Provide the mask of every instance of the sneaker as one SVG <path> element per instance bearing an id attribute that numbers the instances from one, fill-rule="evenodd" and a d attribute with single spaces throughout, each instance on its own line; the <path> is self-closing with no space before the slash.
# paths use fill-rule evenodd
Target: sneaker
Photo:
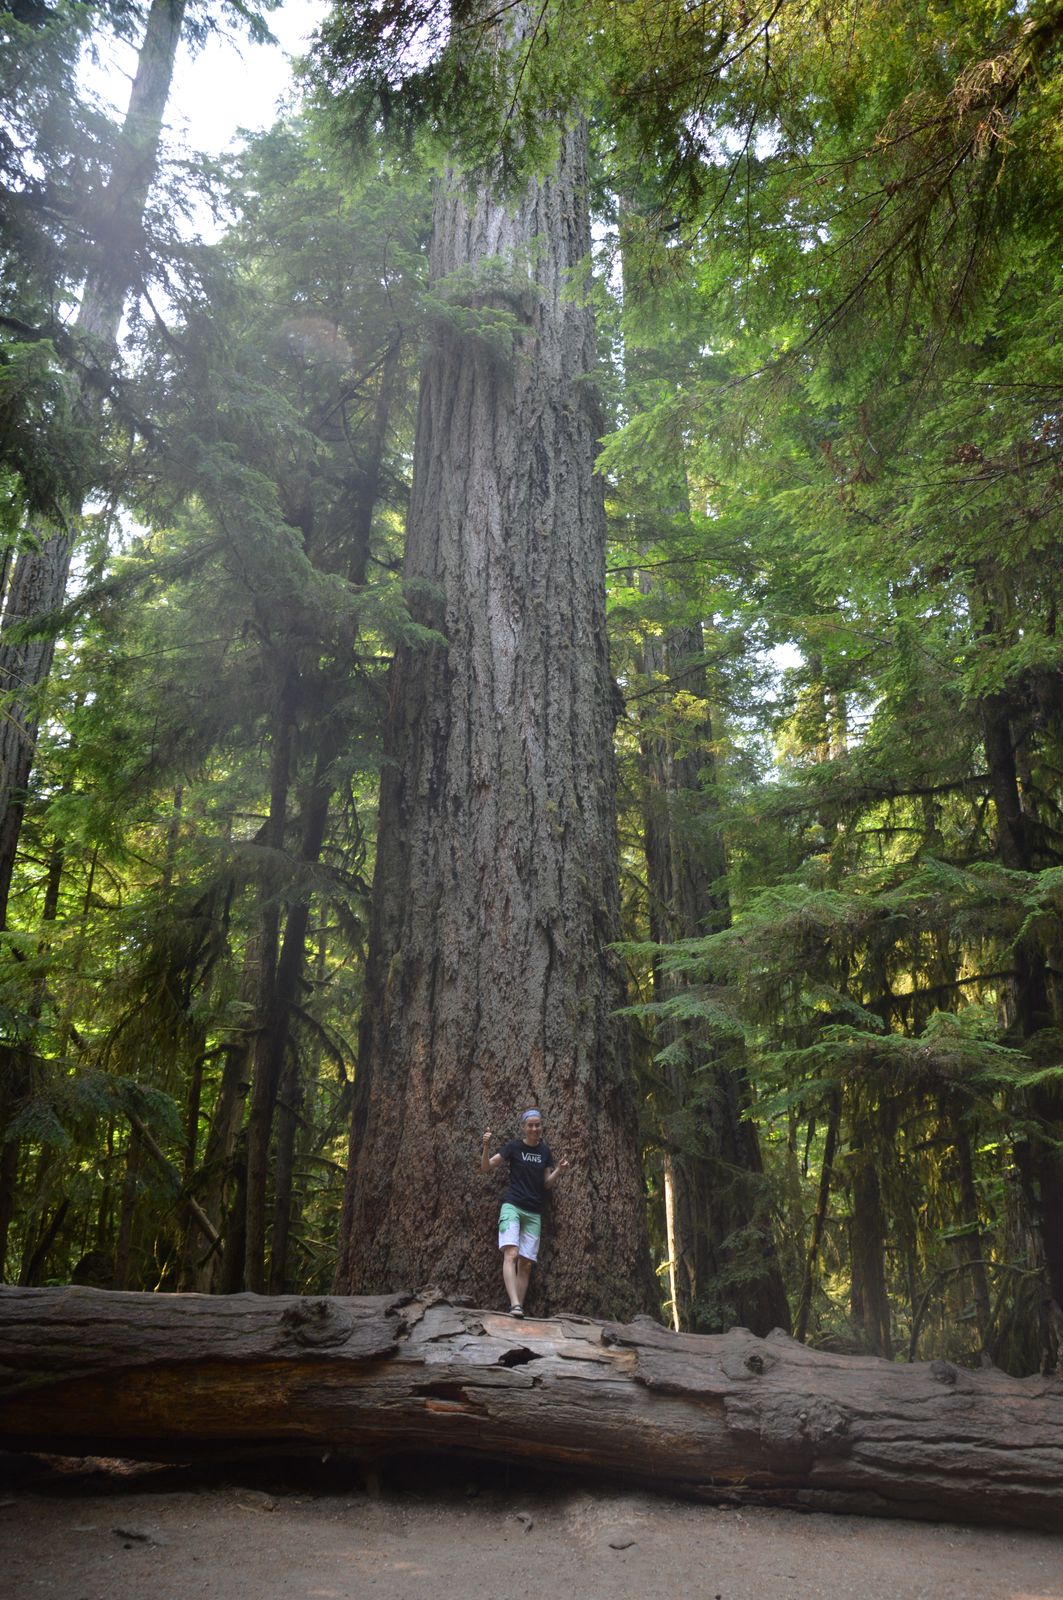
<path id="1" fill-rule="evenodd" d="M 523 1318 L 524 1314 L 522 1306 L 518 1303 L 513 1303 L 509 1309 L 509 1316 L 516 1318 Z"/>

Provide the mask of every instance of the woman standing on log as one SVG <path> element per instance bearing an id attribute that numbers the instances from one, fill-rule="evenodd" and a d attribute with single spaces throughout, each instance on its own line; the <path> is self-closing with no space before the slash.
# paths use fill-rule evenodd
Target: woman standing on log
<path id="1" fill-rule="evenodd" d="M 508 1161 L 510 1174 L 500 1210 L 498 1243 L 503 1255 L 503 1279 L 510 1303 L 510 1316 L 522 1317 L 532 1268 L 537 1258 L 541 1235 L 542 1213 L 546 1194 L 569 1165 L 565 1158 L 555 1164 L 549 1147 L 542 1137 L 542 1116 L 539 1110 L 530 1107 L 521 1117 L 521 1138 L 508 1141 L 494 1156 L 487 1155 L 493 1133 L 489 1129 L 483 1134 L 480 1171 L 486 1173 Z"/>

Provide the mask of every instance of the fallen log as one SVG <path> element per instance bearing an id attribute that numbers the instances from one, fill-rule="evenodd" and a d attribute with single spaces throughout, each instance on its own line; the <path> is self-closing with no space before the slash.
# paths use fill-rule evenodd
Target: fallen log
<path id="1" fill-rule="evenodd" d="M 1063 1382 L 1054 1378 L 1015 1379 L 995 1370 L 969 1372 L 944 1361 L 908 1365 L 815 1352 L 777 1332 L 763 1340 L 739 1328 L 720 1336 L 675 1335 L 645 1317 L 625 1326 L 571 1316 L 525 1321 L 449 1303 L 437 1294 L 321 1298 L 136 1294 L 73 1288 L 0 1290 L 0 1447 L 182 1461 L 216 1448 L 279 1455 L 310 1447 L 356 1455 L 370 1462 L 415 1452 L 528 1463 L 643 1484 L 707 1499 L 856 1513 L 976 1521 L 1063 1531 Z"/>

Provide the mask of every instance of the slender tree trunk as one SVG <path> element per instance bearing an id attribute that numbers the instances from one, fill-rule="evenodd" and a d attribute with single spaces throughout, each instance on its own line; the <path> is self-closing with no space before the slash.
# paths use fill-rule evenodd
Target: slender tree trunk
<path id="1" fill-rule="evenodd" d="M 127 1150 L 125 1171 L 122 1190 L 114 1263 L 114 1288 L 121 1290 L 128 1289 L 132 1258 L 133 1238 L 140 1185 L 141 1147 L 135 1129 L 131 1129 Z"/>
<path id="2" fill-rule="evenodd" d="M 274 1229 L 271 1244 L 271 1279 L 281 1283 L 286 1279 L 295 1132 L 298 1119 L 299 1069 L 290 1027 L 305 958 L 305 945 L 312 898 L 307 890 L 289 909 L 273 998 L 274 1018 L 270 1034 L 277 1085 L 286 1085 L 286 1102 L 280 1119 L 278 1153 L 275 1171 Z M 301 869 L 309 869 L 318 862 L 323 844 L 333 787 L 330 774 L 331 749 L 319 757 L 316 781 L 306 803 L 298 862 Z"/>
<path id="3" fill-rule="evenodd" d="M 174 788 L 171 816 L 167 830 L 165 854 L 162 873 L 161 892 L 166 896 L 171 889 L 181 828 L 184 792 L 184 785 L 178 784 Z"/>
<path id="4" fill-rule="evenodd" d="M 274 1197 L 268 1281 L 271 1293 L 284 1292 L 287 1285 L 296 1138 L 303 1090 L 298 1053 L 291 1036 L 291 1016 L 301 974 L 311 901 L 308 894 L 290 907 L 271 1000 L 272 1018 L 265 1043 L 269 1059 L 263 1078 L 272 1088 L 271 1126 L 275 1112 L 276 1142 L 273 1176 Z M 367 438 L 363 468 L 352 505 L 343 563 L 349 583 L 364 586 L 370 551 L 373 518 L 380 495 L 403 340 L 401 328 L 394 329 L 383 355 L 372 425 Z M 307 800 L 299 862 L 305 867 L 314 866 L 320 857 L 334 785 L 329 771 L 339 750 L 336 725 L 319 748 L 314 785 Z M 249 1168 L 248 1201 L 253 1193 Z M 252 1240 L 249 1218 L 249 1250 Z"/>
<path id="5" fill-rule="evenodd" d="M 66 535 L 56 534 L 46 538 L 40 548 L 23 551 L 18 558 L 0 630 L 0 702 L 4 703 L 0 724 L 0 928 L 7 927 L 7 911 L 39 721 L 34 692 L 50 676 L 55 637 L 44 631 L 27 636 L 27 630 L 36 620 L 45 619 L 62 604 L 69 569 L 70 549 Z"/>
<path id="6" fill-rule="evenodd" d="M 888 1357 L 891 1353 L 890 1307 L 885 1274 L 885 1245 L 887 1229 L 877 1165 L 877 1150 L 868 1109 L 854 1104 L 851 1113 L 852 1216 L 851 1221 L 851 1291 L 853 1324 L 859 1337 L 871 1354 Z"/>
<path id="7" fill-rule="evenodd" d="M 677 1227 L 675 1197 L 675 1176 L 670 1152 L 666 1149 L 662 1153 L 666 1245 L 668 1256 L 669 1302 L 671 1309 L 671 1319 L 673 1330 L 679 1332 L 681 1327 L 680 1242 Z"/>
<path id="8" fill-rule="evenodd" d="M 109 182 L 93 209 L 93 224 L 99 251 L 98 264 L 86 279 L 75 327 L 79 334 L 96 342 L 101 360 L 111 360 L 125 300 L 136 275 L 145 204 L 155 173 L 162 122 L 187 0 L 152 0 L 129 102 Z M 55 646 L 48 620 L 62 606 L 82 507 L 69 506 L 65 527 L 41 530 L 37 544 L 22 551 L 16 562 L 0 632 L 0 699 L 6 701 L 0 723 L 0 928 L 6 926 L 7 907 L 39 725 L 39 691 L 50 675 Z M 87 409 L 96 406 L 91 388 L 83 381 L 80 401 Z"/>
<path id="9" fill-rule="evenodd" d="M 372 524 L 382 488 L 386 451 L 391 428 L 391 418 L 402 355 L 403 337 L 401 328 L 395 328 L 384 353 L 376 399 L 372 428 L 367 438 L 364 467 L 356 492 L 350 520 L 349 539 L 345 543 L 347 554 L 346 565 L 348 580 L 359 587 L 365 584 L 371 544 Z"/>
<path id="10" fill-rule="evenodd" d="M 203 1210 L 221 1235 L 227 1228 L 227 1190 L 230 1186 L 232 1159 L 240 1131 L 248 1083 L 250 1049 L 244 1041 L 228 1044 L 224 1052 L 222 1072 L 215 1099 L 197 1188 Z M 212 1292 L 216 1287 L 221 1268 L 222 1252 L 216 1249 L 197 1262 L 192 1287 L 201 1292 Z"/>
<path id="11" fill-rule="evenodd" d="M 189 1079 L 185 1118 L 185 1147 L 182 1168 L 182 1183 L 186 1194 L 190 1194 L 198 1157 L 199 1139 L 199 1123 L 201 1111 L 205 1057 L 202 1049 L 197 1052 Z M 178 1289 L 191 1291 L 196 1285 L 196 1261 L 201 1245 L 201 1232 L 195 1225 L 190 1212 L 186 1209 L 181 1241 Z"/>
<path id="12" fill-rule="evenodd" d="M 1026 817 L 1022 807 L 1008 699 L 1004 693 L 986 697 L 982 704 L 983 741 L 997 822 L 997 852 L 1004 865 L 1014 870 L 1027 871 L 1031 870 L 1031 855 Z"/>
<path id="13" fill-rule="evenodd" d="M 20 1277 L 20 1283 L 25 1286 L 36 1286 L 45 1266 L 49 1255 L 69 1212 L 71 1201 L 69 1196 L 65 1196 L 59 1202 L 43 1232 L 38 1237 L 31 1255 L 27 1259 Z"/>
<path id="14" fill-rule="evenodd" d="M 679 1327 L 690 1332 L 712 1332 L 737 1324 L 763 1335 L 778 1326 L 790 1331 L 789 1306 L 765 1208 L 763 1168 L 756 1131 L 747 1114 L 750 1091 L 740 1050 L 693 1024 L 667 1030 L 685 1059 L 672 1059 L 664 1072 L 669 1100 L 664 1129 L 672 1191 L 674 1290 Z M 661 943 L 702 936 L 730 925 L 724 842 L 705 827 L 708 813 L 718 808 L 702 626 L 674 629 L 662 643 L 646 640 L 643 669 L 697 697 L 702 707 L 697 727 L 685 715 L 679 736 L 666 727 L 650 727 L 641 740 L 645 783 L 644 830 L 652 939 Z M 656 976 L 655 983 L 661 997 L 676 986 Z"/>
<path id="15" fill-rule="evenodd" d="M 222 1073 L 214 1104 L 203 1159 L 199 1195 L 204 1212 L 224 1239 L 224 1249 L 212 1251 L 197 1270 L 195 1287 L 201 1292 L 216 1292 L 220 1287 L 225 1259 L 237 1209 L 235 1193 L 238 1186 L 242 1197 L 244 1191 L 242 1179 L 237 1183 L 235 1159 L 250 1081 L 253 1040 L 246 1032 L 226 1044 Z M 240 1004 L 252 1013 L 258 993 L 259 940 L 257 932 L 247 941 L 239 990 Z M 240 1210 L 238 1226 L 241 1241 L 244 1235 L 244 1216 Z M 240 1272 L 244 1269 L 241 1243 Z"/>
<path id="16" fill-rule="evenodd" d="M 270 1253 L 269 1294 L 290 1293 L 289 1272 L 289 1249 L 291 1234 L 296 1137 L 300 1119 L 303 1090 L 300 1056 L 289 1031 L 289 1046 L 278 1097 L 277 1115 L 276 1154 L 274 1165 L 274 1203 Z"/>
<path id="17" fill-rule="evenodd" d="M 19 1140 L 11 1139 L 0 1143 L 0 1281 L 7 1281 L 6 1266 L 8 1237 L 15 1210 L 20 1151 Z M 7 1063 L 0 1060 L 0 1069 L 7 1071 Z M 3 1104 L 0 1101 L 0 1116 L 4 1115 Z"/>
<path id="18" fill-rule="evenodd" d="M 492 1126 L 500 1143 L 532 1100 L 542 1108 L 551 1147 L 574 1163 L 556 1193 L 534 1292 L 538 1305 L 610 1314 L 645 1309 L 657 1299 L 648 1259 L 636 1125 L 625 1035 L 612 1015 L 621 999 L 619 968 L 608 947 L 618 934 L 617 852 L 614 815 L 613 704 L 604 621 L 604 514 L 593 465 L 601 422 L 590 379 L 596 361 L 591 311 L 568 290 L 568 275 L 589 249 L 583 129 L 565 133 L 557 169 L 510 206 L 446 182 L 437 198 L 431 265 L 436 295 L 462 297 L 453 317 L 441 316 L 422 377 L 405 573 L 417 619 L 443 632 L 446 645 L 399 649 L 392 672 L 388 763 L 384 770 L 369 963 L 338 1284 L 363 1292 L 430 1280 L 488 1301 L 502 1292 L 494 1232 L 501 1184 L 478 1174 L 480 1133 Z M 475 330 L 483 312 L 510 319 L 511 342 Z M 482 262 L 496 264 L 478 284 Z"/>
<path id="19" fill-rule="evenodd" d="M 278 950 L 281 916 L 281 889 L 276 881 L 277 861 L 283 851 L 291 770 L 293 725 L 299 676 L 293 663 L 282 673 L 271 737 L 270 815 L 261 841 L 275 859 L 267 863 L 260 887 L 259 970 L 250 1108 L 246 1133 L 245 1287 L 253 1292 L 265 1292 L 266 1196 L 272 1121 L 284 1052 L 283 1040 L 278 1040 Z"/>
<path id="20" fill-rule="evenodd" d="M 217 1276 L 217 1293 L 234 1294 L 242 1291 L 245 1283 L 246 1257 L 247 1190 L 247 1156 L 246 1133 L 241 1133 L 238 1137 L 230 1164 L 229 1177 L 229 1188 L 232 1197 L 227 1217 L 220 1265 Z"/>
<path id="21" fill-rule="evenodd" d="M 1038 1126 L 1016 1146 L 1016 1158 L 1029 1206 L 1041 1236 L 1059 1349 L 1063 1354 L 1063 1087 L 1049 1079 L 1027 1091 L 1028 1106 Z M 1019 787 L 1011 709 L 1006 693 L 986 697 L 982 704 L 983 739 L 997 821 L 997 849 L 1002 863 L 1012 870 L 1029 873 L 1035 870 L 1034 849 Z M 1050 1000 L 1044 950 L 1036 933 L 1026 933 L 1014 945 L 1014 972 L 1004 1003 L 1005 1020 L 1018 1042 L 1024 1043 L 1057 1023 Z"/>
<path id="22" fill-rule="evenodd" d="M 217 1089 L 197 1188 L 204 1213 L 222 1237 L 223 1247 L 210 1251 L 196 1270 L 196 1288 L 202 1292 L 236 1292 L 243 1286 L 243 1249 L 246 1227 L 246 1138 L 241 1131 L 251 1083 L 255 1035 L 253 1023 L 225 1045 L 222 1075 Z M 257 1018 L 261 987 L 261 916 L 258 926 L 247 941 L 238 993 L 241 1007 L 252 1019 Z"/>
<path id="23" fill-rule="evenodd" d="M 292 1011 L 296 1001 L 304 960 L 311 901 L 310 889 L 304 888 L 289 906 L 281 951 L 271 973 L 272 979 L 259 1021 L 251 1115 L 248 1127 L 247 1287 L 261 1293 L 265 1287 L 265 1211 L 269 1145 L 281 1082 L 290 1065 Z M 334 785 L 331 766 L 336 753 L 334 737 L 328 733 L 316 759 L 314 780 L 304 806 L 300 844 L 296 860 L 300 874 L 304 874 L 320 860 Z M 280 1224 L 280 1275 L 285 1274 L 294 1129 L 294 1119 L 275 1176 L 275 1225 Z"/>
<path id="24" fill-rule="evenodd" d="M 16 1212 L 19 1172 L 22 1152 L 20 1139 L 3 1137 L 29 1086 L 31 1070 L 25 1043 L 0 1045 L 0 1281 L 5 1281 L 8 1238 Z"/>
<path id="25" fill-rule="evenodd" d="M 21 1151 L 19 1139 L 3 1140 L 3 1131 L 31 1081 L 35 1046 L 32 1032 L 39 1023 L 46 999 L 46 987 L 43 977 L 38 979 L 29 1003 L 30 1034 L 19 1043 L 0 1047 L 0 1282 L 4 1277 L 8 1233 L 14 1216 Z M 50 852 L 42 913 L 42 924 L 54 923 L 57 917 L 65 856 L 62 840 L 55 839 Z M 42 938 L 38 948 L 41 955 L 46 952 L 47 944 Z"/>
<path id="26" fill-rule="evenodd" d="M 99 1251 L 108 1253 L 113 1270 L 113 1249 L 109 1248 L 113 1233 L 113 1221 L 111 1213 L 111 1203 L 112 1187 L 110 1179 L 114 1163 L 115 1133 L 115 1121 L 113 1117 L 108 1122 L 106 1134 L 106 1159 L 104 1167 L 105 1176 L 101 1188 L 95 1236 L 95 1248 Z"/>
<path id="27" fill-rule="evenodd" d="M 956 1154 L 962 1219 L 965 1231 L 957 1241 L 958 1251 L 965 1264 L 974 1300 L 980 1346 L 985 1349 L 989 1335 L 991 1316 L 991 1303 L 988 1278 L 985 1264 L 978 1195 L 976 1190 L 970 1137 L 959 1105 L 954 1103 L 947 1108 L 949 1134 Z"/>
<path id="28" fill-rule="evenodd" d="M 22 1243 L 17 1283 L 24 1286 L 29 1267 L 41 1230 L 43 1215 L 43 1202 L 50 1151 L 47 1146 L 42 1146 L 38 1151 L 31 1184 L 32 1194 L 30 1213 Z"/>
<path id="29" fill-rule="evenodd" d="M 814 1214 L 801 1291 L 795 1322 L 795 1338 L 803 1343 L 807 1336 L 820 1249 L 828 1211 L 830 1190 L 841 1115 L 841 1094 L 835 1091 L 830 1101 L 816 1209 Z"/>

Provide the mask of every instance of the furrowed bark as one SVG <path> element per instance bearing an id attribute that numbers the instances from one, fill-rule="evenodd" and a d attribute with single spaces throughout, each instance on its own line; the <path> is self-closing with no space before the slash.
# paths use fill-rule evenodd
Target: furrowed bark
<path id="1" fill-rule="evenodd" d="M 570 289 L 569 278 L 589 249 L 582 128 L 565 134 L 557 168 L 510 207 L 447 182 L 438 198 L 430 270 L 441 312 L 422 378 L 405 569 L 416 619 L 444 634 L 446 645 L 399 649 L 391 679 L 389 758 L 383 774 L 373 917 L 338 1288 L 378 1292 L 429 1279 L 482 1300 L 493 1294 L 499 1273 L 495 1229 L 501 1183 L 477 1172 L 481 1132 L 491 1126 L 502 1143 L 531 1102 L 542 1107 L 553 1152 L 571 1159 L 574 1171 L 557 1188 L 534 1293 L 541 1308 L 576 1302 L 600 1313 L 628 1313 L 652 1305 L 635 1119 L 625 1037 L 612 1016 L 622 997 L 619 969 L 607 946 L 618 936 L 617 850 L 614 818 L 613 705 L 604 616 L 604 512 L 593 467 L 601 421 L 591 385 L 596 356 L 591 311 Z"/>
<path id="2" fill-rule="evenodd" d="M 636 1482 L 709 1500 L 877 1515 L 993 1522 L 1058 1531 L 1063 1524 L 1063 1381 L 1042 1377 L 1015 1380 L 995 1370 L 969 1372 L 942 1361 L 909 1365 L 811 1351 L 778 1332 L 762 1340 L 739 1328 L 725 1335 L 672 1334 L 645 1317 L 623 1326 L 570 1316 L 516 1323 L 506 1315 L 449 1305 L 434 1294 L 347 1298 L 165 1296 L 72 1289 L 0 1290 L 0 1447 L 182 1460 L 224 1449 L 277 1455 L 326 1446 L 371 1460 L 414 1453 L 513 1462 Z"/>

